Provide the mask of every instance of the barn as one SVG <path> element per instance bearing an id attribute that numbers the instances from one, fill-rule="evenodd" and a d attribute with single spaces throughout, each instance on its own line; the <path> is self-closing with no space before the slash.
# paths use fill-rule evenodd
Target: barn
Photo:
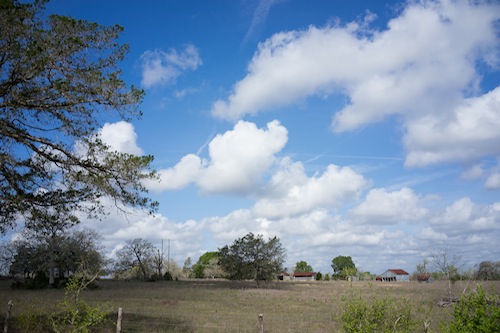
<path id="1" fill-rule="evenodd" d="M 295 272 L 291 274 L 287 273 L 288 272 L 284 272 L 278 275 L 278 280 L 286 280 L 291 281 L 289 280 L 296 281 L 315 281 L 316 277 L 316 273 L 314 272 Z"/>
<path id="2" fill-rule="evenodd" d="M 293 275 L 293 279 L 297 281 L 314 281 L 316 277 L 316 273 L 314 272 L 294 272 Z"/>
<path id="3" fill-rule="evenodd" d="M 390 281 L 407 282 L 410 280 L 409 277 L 409 273 L 408 273 L 402 269 L 387 269 L 383 274 L 378 277 L 377 276 L 377 280 L 386 281 Z"/>

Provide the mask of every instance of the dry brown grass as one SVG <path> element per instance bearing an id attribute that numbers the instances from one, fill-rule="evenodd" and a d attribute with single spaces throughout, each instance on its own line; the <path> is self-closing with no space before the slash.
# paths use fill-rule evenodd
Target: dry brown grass
<path id="1" fill-rule="evenodd" d="M 262 284 L 258 286 L 253 282 L 237 282 L 206 280 L 149 283 L 118 281 L 100 281 L 100 289 L 84 292 L 83 296 L 89 304 L 109 304 L 110 313 L 108 325 L 99 332 L 114 332 L 117 308 L 123 308 L 123 332 L 257 332 L 258 315 L 262 313 L 264 317 L 265 333 L 299 332 L 340 332 L 340 325 L 338 318 L 342 309 L 342 297 L 354 290 L 360 290 L 364 297 L 380 296 L 405 297 L 410 299 L 415 318 L 422 323 L 420 332 L 423 332 L 423 320 L 430 320 L 433 331 L 437 331 L 439 324 L 450 319 L 450 309 L 436 306 L 437 300 L 447 296 L 446 282 L 423 284 L 414 282 L 406 283 L 358 282 L 352 283 L 341 281 L 300 283 L 284 282 Z M 64 290 L 45 290 L 39 291 L 11 290 L 7 282 L 0 283 L 0 306 L 5 309 L 9 300 L 14 302 L 13 316 L 19 318 L 29 315 L 40 320 L 47 316 L 64 297 Z M 454 291 L 459 294 L 468 283 L 458 281 L 455 286 Z M 493 284 L 497 285 L 495 290 L 499 291 L 500 283 L 481 283 L 487 291 L 491 291 Z M 32 332 L 45 332 L 46 327 L 38 325 Z M 2 320 L 5 313 L 0 313 Z M 476 282 L 468 285 L 474 287 Z"/>

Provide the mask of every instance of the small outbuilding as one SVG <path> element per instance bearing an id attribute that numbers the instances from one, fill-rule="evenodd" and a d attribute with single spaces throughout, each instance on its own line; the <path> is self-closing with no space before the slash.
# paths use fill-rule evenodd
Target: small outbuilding
<path id="1" fill-rule="evenodd" d="M 387 269 L 383 274 L 378 277 L 377 276 L 377 280 L 382 281 L 391 281 L 404 282 L 408 282 L 410 281 L 409 277 L 409 273 L 405 271 L 402 269 Z"/>
<path id="2" fill-rule="evenodd" d="M 291 278 L 290 274 L 286 272 L 283 272 L 278 275 L 278 280 L 285 280 L 283 281 L 291 280 Z"/>
<path id="3" fill-rule="evenodd" d="M 316 272 L 296 272 L 292 273 L 282 272 L 282 273 L 278 275 L 278 280 L 291 281 L 315 281 L 316 277 Z"/>
<path id="4" fill-rule="evenodd" d="M 315 281 L 316 277 L 316 273 L 314 272 L 294 272 L 293 275 L 293 279 L 297 281 Z"/>

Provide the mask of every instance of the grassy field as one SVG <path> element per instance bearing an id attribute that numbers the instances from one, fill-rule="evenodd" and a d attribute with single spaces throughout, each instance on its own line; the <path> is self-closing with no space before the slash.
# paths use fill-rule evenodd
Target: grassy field
<path id="1" fill-rule="evenodd" d="M 265 333 L 302 332 L 340 332 L 340 323 L 338 318 L 342 310 L 342 297 L 360 291 L 363 297 L 381 296 L 406 297 L 410 299 L 415 317 L 421 324 L 416 332 L 423 332 L 423 320 L 430 320 L 433 331 L 438 331 L 440 323 L 450 320 L 451 308 L 437 307 L 436 302 L 447 295 L 445 282 L 425 283 L 410 282 L 406 283 L 360 282 L 349 283 L 344 281 L 318 282 L 280 282 L 257 285 L 253 282 L 237 282 L 206 280 L 192 280 L 194 281 L 155 282 L 99 281 L 100 289 L 83 292 L 83 298 L 92 305 L 105 304 L 109 312 L 108 321 L 98 332 L 115 332 L 118 307 L 123 309 L 122 332 L 193 332 L 258 332 L 258 315 L 263 313 Z M 6 309 L 9 299 L 14 302 L 10 332 L 46 332 L 50 329 L 45 323 L 49 313 L 57 310 L 57 305 L 64 297 L 64 290 L 43 290 L 35 291 L 11 289 L 9 281 L 0 281 L 0 309 Z M 459 294 L 467 285 L 473 287 L 478 283 L 458 281 L 453 290 Z M 493 282 L 482 283 L 486 291 L 492 292 Z M 1 310 L 0 317 L 3 325 L 6 310 Z M 500 285 L 498 281 L 494 290 L 498 292 Z M 29 326 L 26 321 L 37 322 Z"/>

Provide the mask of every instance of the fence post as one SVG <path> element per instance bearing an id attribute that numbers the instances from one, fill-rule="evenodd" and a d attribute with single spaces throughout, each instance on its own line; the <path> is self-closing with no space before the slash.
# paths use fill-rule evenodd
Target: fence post
<path id="1" fill-rule="evenodd" d="M 122 316 L 122 308 L 119 308 L 118 311 L 118 315 L 116 329 L 116 333 L 121 333 Z"/>
<path id="2" fill-rule="evenodd" d="M 4 325 L 3 333 L 8 333 L 8 328 L 9 322 L 11 315 L 11 311 L 13 304 L 12 300 L 9 300 L 7 307 L 7 312 Z"/>
<path id="3" fill-rule="evenodd" d="M 259 314 L 259 333 L 264 333 L 264 325 L 263 314 Z"/>

